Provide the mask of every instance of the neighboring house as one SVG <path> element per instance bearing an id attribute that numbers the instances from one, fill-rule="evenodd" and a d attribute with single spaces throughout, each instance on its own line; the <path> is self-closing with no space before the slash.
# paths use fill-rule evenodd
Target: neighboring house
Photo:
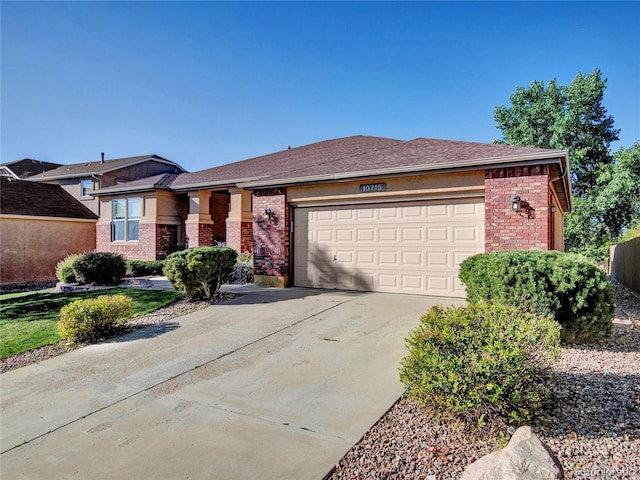
<path id="1" fill-rule="evenodd" d="M 20 283 L 55 279 L 55 269 L 57 262 L 70 254 L 89 251 L 95 248 L 97 215 L 84 206 L 58 185 L 43 184 L 3 177 L 0 180 L 0 284 Z"/>
<path id="2" fill-rule="evenodd" d="M 186 172 L 181 166 L 171 161 L 156 155 L 147 155 L 105 160 L 102 153 L 102 160 L 65 165 L 60 165 L 53 169 L 49 169 L 31 177 L 27 180 L 61 185 L 63 188 L 95 213 L 100 215 L 99 201 L 92 196 L 92 190 L 117 185 L 164 173 L 177 174 Z"/>
<path id="3" fill-rule="evenodd" d="M 16 179 L 23 179 L 62 166 L 60 164 L 31 159 L 23 159 L 0 165 L 0 177 L 10 177 Z"/>
<path id="4" fill-rule="evenodd" d="M 254 252 L 255 283 L 261 285 L 319 287 L 464 297 L 464 289 L 457 277 L 459 262 L 476 253 L 502 249 L 563 249 L 563 214 L 571 210 L 571 194 L 568 153 L 564 151 L 420 138 L 409 141 L 363 136 L 356 136 L 320 142 L 197 172 L 174 175 L 163 175 L 96 190 L 102 206 L 97 229 L 97 250 L 121 252 L 129 258 L 160 259 L 176 249 L 224 242 L 237 250 Z"/>

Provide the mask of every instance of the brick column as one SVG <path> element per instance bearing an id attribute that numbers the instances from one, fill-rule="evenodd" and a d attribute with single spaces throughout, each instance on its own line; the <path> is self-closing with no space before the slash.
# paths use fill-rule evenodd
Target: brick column
<path id="1" fill-rule="evenodd" d="M 253 236 L 254 268 L 254 284 L 261 286 L 268 286 L 287 287 L 289 280 L 289 211 L 286 200 L 286 188 L 273 188 L 271 189 L 257 190 L 253 192 Z M 271 219 L 265 218 L 264 212 L 268 208 L 271 212 Z"/>
<path id="2" fill-rule="evenodd" d="M 237 188 L 229 190 L 230 196 L 230 209 L 228 217 L 226 220 L 226 245 L 234 249 L 240 253 L 253 252 L 253 217 L 251 209 L 251 192 Z"/>
<path id="3" fill-rule="evenodd" d="M 526 167 L 515 167 L 491 169 L 485 171 L 485 252 L 510 249 L 531 250 L 547 250 L 551 248 L 550 242 L 549 169 L 547 165 Z M 529 207 L 524 209 L 519 213 L 512 211 L 511 202 L 514 195 L 518 195 L 522 201 L 527 202 Z"/>
<path id="4" fill-rule="evenodd" d="M 188 240 L 188 247 L 209 246 L 213 246 L 213 223 L 209 209 L 209 203 L 210 191 L 197 191 L 195 192 L 189 192 L 189 213 L 185 222 L 185 234 Z"/>

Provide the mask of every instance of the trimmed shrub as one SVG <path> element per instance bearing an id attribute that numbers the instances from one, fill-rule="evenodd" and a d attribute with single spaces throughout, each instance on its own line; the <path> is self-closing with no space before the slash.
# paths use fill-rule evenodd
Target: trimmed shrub
<path id="1" fill-rule="evenodd" d="M 126 260 L 127 269 L 126 276 L 140 276 L 159 275 L 163 275 L 164 261 L 160 260 L 151 261 L 133 260 Z"/>
<path id="2" fill-rule="evenodd" d="M 132 310 L 133 302 L 129 297 L 122 295 L 102 295 L 94 299 L 78 300 L 65 305 L 60 311 L 58 323 L 58 333 L 63 338 L 75 342 L 95 341 L 112 336 L 122 330 L 126 324 L 128 316 Z"/>
<path id="3" fill-rule="evenodd" d="M 610 331 L 615 308 L 611 287 L 605 273 L 588 260 L 575 254 L 568 254 L 555 251 L 497 251 L 473 256 L 461 263 L 459 277 L 466 286 L 467 301 L 487 300 L 517 306 L 523 306 L 534 313 L 551 316 L 560 323 L 562 341 L 568 343 L 580 343 L 594 340 Z"/>
<path id="4" fill-rule="evenodd" d="M 459 418 L 479 425 L 484 421 L 502 419 L 512 423 L 520 423 L 531 419 L 535 410 L 540 407 L 547 391 L 551 360 L 559 355 L 559 325 L 549 317 L 543 317 L 506 305 L 478 302 L 464 307 L 455 308 L 433 307 L 421 317 L 420 324 L 405 340 L 409 353 L 401 362 L 400 377 L 409 394 L 440 415 Z"/>
<path id="5" fill-rule="evenodd" d="M 123 256 L 119 254 L 108 252 L 89 252 L 84 254 L 73 262 L 72 266 L 78 283 L 85 284 L 93 283 L 102 284 L 115 284 L 120 282 L 124 277 L 126 273 L 126 262 Z"/>
<path id="6" fill-rule="evenodd" d="M 75 272 L 73 268 L 73 263 L 83 255 L 81 254 L 71 254 L 66 257 L 58 262 L 56 266 L 56 276 L 60 282 L 69 283 L 76 283 L 76 277 Z"/>
<path id="7" fill-rule="evenodd" d="M 252 283 L 254 278 L 253 273 L 253 253 L 244 253 L 238 255 L 234 268 L 233 278 L 232 279 L 233 283 L 243 284 Z"/>
<path id="8" fill-rule="evenodd" d="M 228 247 L 196 247 L 174 253 L 168 256 L 165 262 L 164 273 L 177 291 L 181 291 L 191 298 L 203 298 L 212 299 L 219 290 L 220 286 L 231 281 L 238 252 Z"/>

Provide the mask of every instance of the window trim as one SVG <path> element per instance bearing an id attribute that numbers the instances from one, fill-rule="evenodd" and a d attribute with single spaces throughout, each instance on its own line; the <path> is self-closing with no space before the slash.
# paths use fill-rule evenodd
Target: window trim
<path id="1" fill-rule="evenodd" d="M 93 179 L 90 178 L 86 179 L 81 179 L 80 181 L 80 185 L 81 189 L 80 194 L 81 198 L 89 198 L 93 197 L 89 194 L 85 192 L 84 182 L 90 182 L 90 188 L 86 189 L 88 190 L 93 190 L 94 188 L 94 183 Z"/>
<path id="2" fill-rule="evenodd" d="M 112 208 L 111 213 L 111 242 L 139 242 L 140 234 L 139 228 L 142 214 L 143 197 L 125 197 L 123 198 L 113 198 L 111 204 Z M 138 212 L 137 216 L 131 216 L 129 210 L 130 200 L 138 200 Z M 116 219 L 114 216 L 116 202 L 123 202 L 123 217 Z M 132 222 L 137 222 L 137 238 L 133 239 L 129 239 L 129 228 Z M 121 227 L 123 238 L 115 239 L 116 233 L 116 222 L 120 222 L 123 226 Z"/>

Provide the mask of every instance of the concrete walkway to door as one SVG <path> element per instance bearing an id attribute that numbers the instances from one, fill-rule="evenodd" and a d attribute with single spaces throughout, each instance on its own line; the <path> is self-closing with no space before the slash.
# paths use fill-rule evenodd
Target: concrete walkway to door
<path id="1" fill-rule="evenodd" d="M 397 399 L 403 390 L 398 377 L 399 361 L 405 353 L 403 338 L 417 325 L 420 314 L 436 303 L 461 303 L 457 300 L 415 296 L 302 289 L 263 289 L 244 287 L 245 296 L 160 324 L 1 375 L 0 476 L 3 480 L 23 478 L 96 479 L 321 479 Z"/>

